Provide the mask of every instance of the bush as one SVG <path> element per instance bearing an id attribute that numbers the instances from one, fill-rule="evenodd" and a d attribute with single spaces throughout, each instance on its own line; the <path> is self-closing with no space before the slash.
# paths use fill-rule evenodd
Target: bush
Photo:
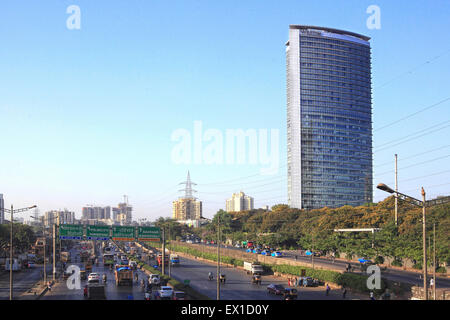
<path id="1" fill-rule="evenodd" d="M 393 266 L 402 267 L 403 265 L 402 261 L 398 259 L 396 259 L 390 264 Z"/>
<path id="2" fill-rule="evenodd" d="M 375 264 L 384 264 L 384 257 L 380 256 L 377 256 L 374 261 Z"/>
<path id="3" fill-rule="evenodd" d="M 444 267 L 439 267 L 437 268 L 436 269 L 436 273 L 446 273 L 447 271 L 448 270 Z"/>

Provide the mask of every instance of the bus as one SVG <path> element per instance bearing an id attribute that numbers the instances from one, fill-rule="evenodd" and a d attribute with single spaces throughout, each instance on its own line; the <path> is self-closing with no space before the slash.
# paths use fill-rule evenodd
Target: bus
<path id="1" fill-rule="evenodd" d="M 109 253 L 105 253 L 103 256 L 103 262 L 104 266 L 114 265 L 115 261 L 114 258 L 114 254 Z"/>
<path id="2" fill-rule="evenodd" d="M 71 256 L 70 252 L 66 251 L 62 251 L 61 254 L 61 260 L 62 262 L 66 262 L 66 263 L 71 261 Z"/>

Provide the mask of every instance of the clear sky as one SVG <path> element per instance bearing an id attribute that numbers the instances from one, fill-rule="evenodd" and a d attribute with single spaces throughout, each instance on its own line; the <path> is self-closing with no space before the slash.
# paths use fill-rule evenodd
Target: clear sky
<path id="1" fill-rule="evenodd" d="M 290 24 L 315 25 L 347 30 L 370 36 L 372 48 L 374 183 L 394 184 L 394 153 L 399 155 L 399 191 L 419 198 L 421 185 L 430 197 L 450 194 L 450 100 L 446 101 L 417 114 L 413 114 L 450 97 L 449 77 L 450 73 L 450 2 L 445 0 L 427 1 L 335 1 L 266 1 L 258 0 L 236 1 L 107 1 L 93 0 L 9 1 L 0 3 L 0 193 L 4 193 L 5 205 L 19 207 L 37 204 L 41 212 L 65 208 L 75 211 L 79 219 L 83 205 L 117 205 L 126 194 L 134 208 L 134 218 L 154 219 L 160 216 L 171 217 L 171 201 L 178 197 L 188 170 L 204 206 L 204 216 L 211 217 L 232 193 L 241 190 L 254 197 L 256 207 L 287 202 L 286 161 L 286 82 L 285 48 Z M 201 121 L 204 130 L 213 129 L 225 136 L 226 129 L 279 130 L 278 158 L 280 167 L 276 175 L 260 175 L 261 163 L 227 164 L 175 164 L 171 154 L 177 143 L 170 138 L 179 128 L 194 133 L 194 121 Z M 370 15 L 365 11 L 372 4 L 380 7 L 381 29 L 368 29 L 366 22 Z M 70 4 L 80 7 L 80 29 L 69 30 L 65 23 L 72 13 L 65 13 Z M 387 194 L 374 189 L 374 201 L 383 200 Z"/>

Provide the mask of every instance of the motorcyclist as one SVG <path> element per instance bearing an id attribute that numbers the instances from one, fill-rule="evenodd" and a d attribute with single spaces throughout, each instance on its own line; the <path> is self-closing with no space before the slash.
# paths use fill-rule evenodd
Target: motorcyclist
<path id="1" fill-rule="evenodd" d="M 213 280 L 213 276 L 212 272 L 209 272 L 208 275 L 209 280 Z"/>

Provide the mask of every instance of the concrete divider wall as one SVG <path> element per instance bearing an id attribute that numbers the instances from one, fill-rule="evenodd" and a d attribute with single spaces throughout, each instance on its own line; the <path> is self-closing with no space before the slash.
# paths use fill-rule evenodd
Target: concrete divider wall
<path id="1" fill-rule="evenodd" d="M 231 249 L 226 248 L 221 246 L 220 251 L 222 256 L 227 256 L 232 258 L 250 262 L 254 261 L 258 261 L 261 263 L 271 265 L 288 265 L 304 267 L 311 267 L 311 264 L 303 262 L 285 258 L 278 258 L 266 256 L 260 254 L 248 253 L 237 250 Z M 217 254 L 217 247 L 212 247 L 204 245 L 194 244 L 189 244 L 184 242 L 172 241 L 173 244 L 191 248 L 196 250 L 213 254 Z M 315 264 L 315 269 L 328 270 L 334 271 L 342 273 L 342 270 L 335 268 L 325 267 L 319 266 Z"/>

